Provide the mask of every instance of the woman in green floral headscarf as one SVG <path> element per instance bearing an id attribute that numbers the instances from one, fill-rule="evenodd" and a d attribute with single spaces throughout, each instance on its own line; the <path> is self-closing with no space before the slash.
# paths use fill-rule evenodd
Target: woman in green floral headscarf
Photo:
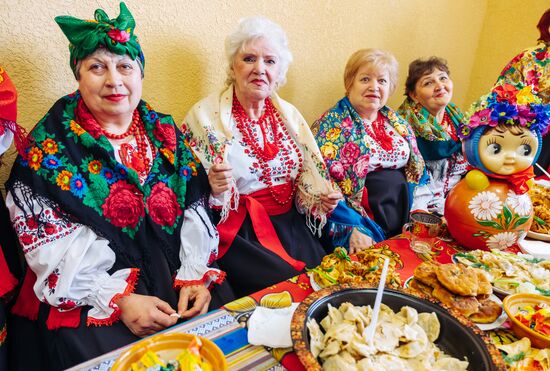
<path id="1" fill-rule="evenodd" d="M 415 133 L 419 149 L 425 161 L 429 179 L 426 184 L 415 189 L 413 205 L 413 210 L 418 209 L 443 214 L 446 195 L 449 191 L 461 178 L 466 171 L 467 163 L 461 153 L 461 142 L 457 134 L 457 128 L 464 120 L 463 114 L 458 107 L 451 102 L 453 90 L 453 84 L 446 61 L 437 57 L 432 57 L 426 60 L 418 59 L 409 64 L 409 72 L 406 82 L 406 98 L 397 112 L 410 123 Z"/>
<path id="2" fill-rule="evenodd" d="M 31 133 L 33 141 L 25 157 L 18 156 L 7 184 L 8 194 L 6 202 L 29 268 L 21 293 L 14 307 L 14 314 L 36 320 L 38 332 L 26 335 L 42 339 L 49 369 L 64 369 L 174 325 L 179 318 L 188 318 L 206 312 L 214 295 L 208 289 L 215 283 L 222 283 L 225 273 L 209 265 L 217 256 L 218 236 L 207 211 L 209 188 L 207 176 L 170 116 L 159 113 L 141 99 L 144 57 L 134 32 L 135 22 L 125 5 L 120 3 L 120 16 L 111 20 L 101 8 L 95 11 L 95 20 L 85 21 L 68 16 L 57 17 L 56 21 L 70 42 L 70 64 L 78 83 L 78 90 L 58 100 Z M 217 306 L 226 302 L 219 298 Z"/>

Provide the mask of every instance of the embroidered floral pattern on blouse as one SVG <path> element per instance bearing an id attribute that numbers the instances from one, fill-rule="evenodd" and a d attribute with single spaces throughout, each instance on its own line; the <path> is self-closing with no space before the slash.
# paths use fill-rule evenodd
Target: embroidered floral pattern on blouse
<path id="1" fill-rule="evenodd" d="M 73 223 L 67 222 L 62 219 L 50 208 L 40 214 L 40 223 L 33 217 L 26 218 L 22 215 L 17 217 L 12 223 L 23 247 L 23 252 L 26 254 L 41 246 L 60 239 L 72 233 L 79 226 Z"/>
<path id="2" fill-rule="evenodd" d="M 68 298 L 60 297 L 62 298 L 58 298 L 57 302 L 57 306 L 60 310 L 61 311 L 68 311 L 80 306 L 84 306 L 84 303 L 80 301 L 75 301 Z"/>
<path id="3" fill-rule="evenodd" d="M 44 285 L 48 287 L 49 293 L 51 295 L 55 294 L 55 289 L 57 285 L 59 277 L 59 270 L 57 267 L 44 281 Z"/>

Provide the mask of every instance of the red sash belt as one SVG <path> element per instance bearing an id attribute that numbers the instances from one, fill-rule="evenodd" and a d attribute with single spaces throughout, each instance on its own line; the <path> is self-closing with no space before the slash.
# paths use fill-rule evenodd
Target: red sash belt
<path id="1" fill-rule="evenodd" d="M 292 200 L 282 206 L 276 202 L 271 194 L 270 190 L 267 188 L 247 195 L 240 195 L 239 206 L 237 211 L 231 211 L 227 219 L 224 223 L 218 225 L 220 240 L 218 258 L 220 258 L 226 253 L 233 242 L 245 219 L 248 213 L 250 217 L 254 231 L 261 245 L 278 256 L 298 271 L 302 271 L 305 267 L 305 263 L 289 256 L 280 241 L 269 217 L 271 215 L 278 215 L 283 214 L 291 210 L 292 206 Z M 286 183 L 272 187 L 273 191 L 279 194 L 287 194 L 287 191 L 292 192 L 292 183 Z"/>
<path id="2" fill-rule="evenodd" d="M 373 220 L 374 220 L 374 216 L 370 208 L 369 202 L 368 199 L 368 191 L 366 186 L 364 186 L 362 195 L 361 204 L 368 216 Z"/>

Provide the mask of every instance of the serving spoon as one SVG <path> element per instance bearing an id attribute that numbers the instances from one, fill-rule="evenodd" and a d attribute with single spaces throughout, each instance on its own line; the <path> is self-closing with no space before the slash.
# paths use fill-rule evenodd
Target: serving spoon
<path id="1" fill-rule="evenodd" d="M 380 310 L 380 306 L 385 286 L 386 279 L 389 263 L 389 258 L 385 258 L 383 268 L 381 273 L 380 280 L 375 298 L 375 302 L 373 310 L 372 319 L 366 330 L 366 339 L 368 344 L 372 344 L 373 339 Z"/>

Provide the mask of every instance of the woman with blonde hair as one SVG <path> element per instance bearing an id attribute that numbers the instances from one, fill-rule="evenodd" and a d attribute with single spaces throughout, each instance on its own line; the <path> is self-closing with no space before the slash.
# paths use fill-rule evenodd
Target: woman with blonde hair
<path id="1" fill-rule="evenodd" d="M 348 246 L 351 252 L 363 249 L 377 242 L 400 233 L 403 224 L 408 220 L 414 187 L 423 180 L 424 162 L 417 148 L 415 137 L 409 124 L 385 104 L 396 89 L 398 65 L 392 53 L 376 49 L 361 49 L 352 54 L 346 65 L 344 76 L 346 95 L 316 121 L 314 126 L 318 127 L 316 139 L 328 169 L 331 178 L 345 196 L 345 203 L 341 202 L 329 219 L 330 231 L 334 244 Z"/>

